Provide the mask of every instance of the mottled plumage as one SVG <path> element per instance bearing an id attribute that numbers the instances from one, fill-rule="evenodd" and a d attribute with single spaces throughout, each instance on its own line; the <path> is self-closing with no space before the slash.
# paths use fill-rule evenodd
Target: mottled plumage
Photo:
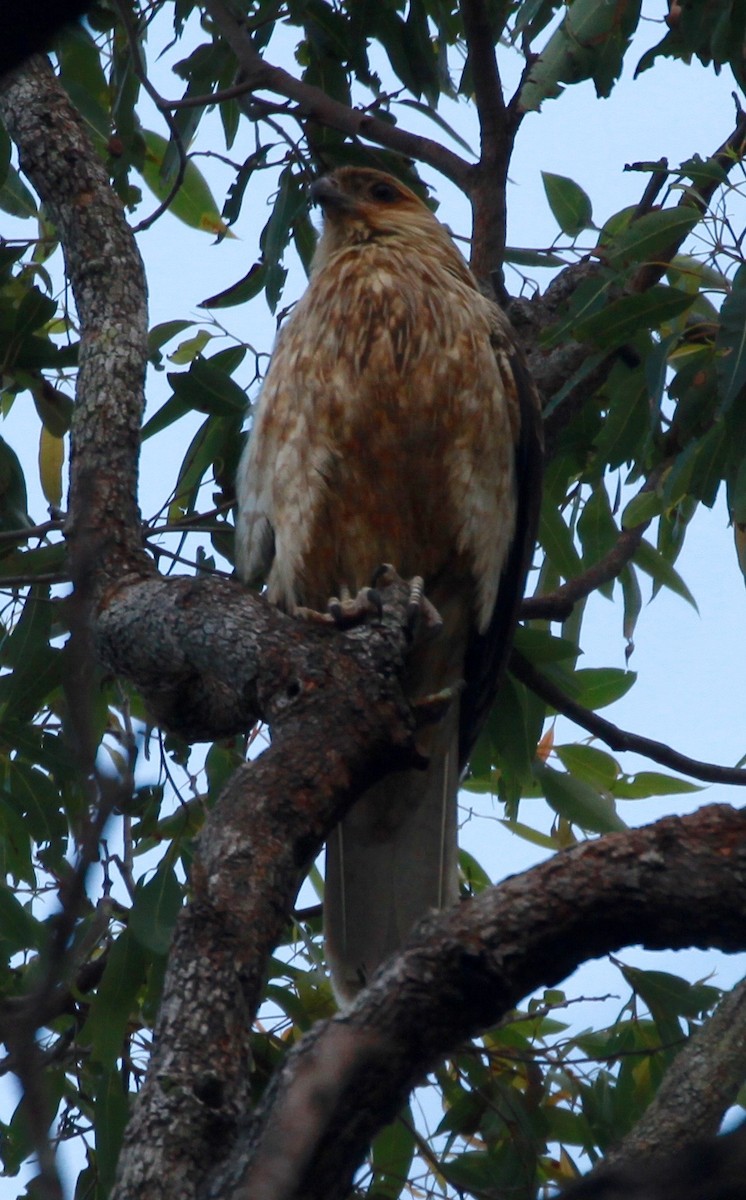
<path id="1" fill-rule="evenodd" d="M 402 577 L 424 575 L 426 594 L 445 622 L 439 637 L 414 649 L 404 684 L 412 696 L 428 694 L 467 676 L 465 693 L 441 724 L 428 732 L 429 769 L 391 775 L 358 802 L 329 843 L 325 900 L 327 951 L 338 995 L 346 998 L 403 939 L 420 914 L 456 899 L 456 796 L 459 772 L 496 685 L 523 580 L 531 531 L 516 472 L 516 449 L 526 431 L 525 401 L 528 394 L 504 316 L 482 293 L 446 230 L 411 190 L 389 176 L 368 169 L 344 168 L 313 186 L 326 218 L 307 290 L 278 337 L 246 452 L 239 467 L 236 554 L 239 573 L 249 582 L 266 579 L 269 599 L 291 612 L 300 605 L 323 610 L 330 595 L 366 586 L 380 563 L 391 562 Z"/>

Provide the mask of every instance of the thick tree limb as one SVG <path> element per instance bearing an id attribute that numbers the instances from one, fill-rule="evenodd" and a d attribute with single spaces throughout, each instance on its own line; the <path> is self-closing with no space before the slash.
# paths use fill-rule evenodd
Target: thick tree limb
<path id="1" fill-rule="evenodd" d="M 83 122 L 45 59 L 32 58 L 20 69 L 3 78 L 0 88 L 0 115 L 19 149 L 21 166 L 44 201 L 59 234 L 81 325 L 81 341 L 72 444 L 70 505 L 65 529 L 76 587 L 83 589 L 94 568 L 99 591 L 124 575 L 154 573 L 152 564 L 141 548 L 140 517 L 136 502 L 139 436 L 147 346 L 146 286 L 142 263 L 118 199 L 109 184 L 105 168 L 93 149 Z"/>
<path id="2" fill-rule="evenodd" d="M 537 987 L 555 985 L 582 962 L 633 943 L 649 948 L 707 946 L 735 952 L 746 947 L 746 816 L 722 805 L 682 818 L 667 818 L 647 828 L 608 836 L 571 849 L 453 909 L 421 924 L 400 956 L 385 965 L 349 1011 L 315 1028 L 289 1056 L 266 1096 L 251 1135 L 241 1139 L 227 1171 L 213 1178 L 207 1196 L 275 1200 L 342 1200 L 372 1136 L 395 1115 L 408 1093 L 442 1056 L 495 1021 Z"/>
<path id="3" fill-rule="evenodd" d="M 726 767 L 693 759 L 656 740 L 628 732 L 576 702 L 539 671 L 515 650 L 511 654 L 509 666 L 513 674 L 553 708 L 605 742 L 611 749 L 636 752 L 660 764 L 705 782 L 746 786 L 746 769 Z"/>
<path id="4" fill-rule="evenodd" d="M 289 634 L 264 648 L 264 662 L 274 664 L 258 693 L 273 727 L 273 744 L 260 758 L 235 772 L 207 820 L 192 873 L 192 901 L 177 924 L 147 1079 L 128 1130 L 121 1158 L 117 1200 L 188 1199 L 227 1151 L 250 1110 L 250 1031 L 261 998 L 267 960 L 282 936 L 300 883 L 331 829 L 360 794 L 392 768 L 413 764 L 412 717 L 398 687 L 395 668 L 407 645 L 398 619 L 406 613 L 408 590 L 402 588 L 398 610 L 375 629 L 336 635 L 333 648 Z M 285 618 L 285 624 L 298 629 L 303 623 Z"/>
<path id="5" fill-rule="evenodd" d="M 741 1125 L 738 1129 L 724 1136 L 689 1142 L 677 1149 L 674 1153 L 662 1156 L 647 1156 L 601 1166 L 561 1194 L 569 1200 L 673 1200 L 742 1200 L 746 1175 L 746 1126 Z"/>
<path id="6" fill-rule="evenodd" d="M 480 162 L 471 169 L 466 189 L 472 204 L 473 218 L 471 265 L 476 277 L 486 281 L 496 274 L 501 283 L 506 234 L 506 189 L 507 173 L 518 123 L 515 114 L 506 108 L 495 50 L 495 32 L 485 0 L 463 0 L 460 5 L 480 129 Z M 504 287 L 498 300 L 505 301 Z"/>

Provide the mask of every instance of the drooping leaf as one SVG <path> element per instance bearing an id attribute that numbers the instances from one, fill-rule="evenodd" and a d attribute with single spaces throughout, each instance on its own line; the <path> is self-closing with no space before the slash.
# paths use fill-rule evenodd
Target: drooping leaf
<path id="1" fill-rule="evenodd" d="M 624 830 L 626 826 L 616 812 L 613 800 L 609 794 L 602 794 L 582 780 L 568 774 L 561 773 L 545 765 L 535 764 L 534 771 L 551 808 L 567 820 L 585 830 L 602 833 Z"/>
<path id="2" fill-rule="evenodd" d="M 716 366 L 718 385 L 718 401 L 721 411 L 726 411 L 741 393 L 746 383 L 746 265 L 741 265 L 733 279 L 731 291 L 724 301 L 720 312 L 720 323 L 716 339 Z"/>
<path id="3" fill-rule="evenodd" d="M 553 214 L 562 232 L 571 237 L 575 237 L 592 223 L 592 209 L 591 202 L 585 191 L 574 181 L 567 177 L 547 172 L 542 172 L 542 180 L 546 196 Z"/>
<path id="4" fill-rule="evenodd" d="M 45 497 L 51 506 L 57 507 L 61 506 L 63 490 L 64 440 L 50 432 L 46 426 L 42 426 L 40 437 L 39 454 L 39 470 L 40 480 Z"/>
<path id="5" fill-rule="evenodd" d="M 539 109 L 544 99 L 559 96 L 563 89 L 562 84 L 573 84 L 589 78 L 593 79 L 598 97 L 608 96 L 621 70 L 623 58 L 639 19 L 641 5 L 640 0 L 618 0 L 613 4 L 600 4 L 595 0 L 575 0 L 567 8 L 565 17 L 531 67 L 520 94 L 521 108 L 526 112 Z"/>
<path id="6" fill-rule="evenodd" d="M 612 789 L 619 775 L 619 765 L 612 756 L 594 746 L 580 743 L 554 747 L 554 751 L 562 763 L 575 777 L 583 780 L 593 787 L 607 791 Z"/>
<path id="7" fill-rule="evenodd" d="M 159 955 L 167 953 L 170 946 L 174 924 L 183 902 L 183 891 L 171 866 L 165 858 L 148 882 L 138 884 L 129 923 L 129 929 L 134 937 L 148 950 Z"/>
<path id="8" fill-rule="evenodd" d="M 659 772 L 651 771 L 641 771 L 634 775 L 620 777 L 616 782 L 613 789 L 616 796 L 621 799 L 641 799 L 653 796 L 693 793 L 702 790 L 701 785 Z"/>
<path id="9" fill-rule="evenodd" d="M 692 207 L 681 205 L 675 208 L 659 210 L 644 215 L 630 224 L 622 233 L 607 242 L 602 237 L 599 248 L 605 259 L 618 270 L 639 263 L 659 261 L 670 252 L 671 248 L 678 245 L 701 219 L 698 211 Z"/>
<path id="10" fill-rule="evenodd" d="M 142 945 L 128 929 L 118 936 L 109 950 L 105 968 L 81 1035 L 81 1041 L 90 1045 L 93 1058 L 104 1067 L 110 1067 L 122 1053 L 128 1023 L 136 1002 L 137 994 L 144 984 L 147 956 Z"/>
<path id="11" fill-rule="evenodd" d="M 382 1200 L 397 1200 L 402 1192 L 403 1182 L 407 1180 L 415 1152 L 416 1144 L 414 1123 L 411 1111 L 408 1105 L 405 1112 L 392 1123 L 380 1131 L 373 1142 L 371 1149 L 373 1172 L 371 1192 Z"/>
<path id="12" fill-rule="evenodd" d="M 183 183 L 169 205 L 169 212 L 189 226 L 213 234 L 220 234 L 230 237 L 234 236 L 222 219 L 207 183 L 192 159 L 188 159 L 185 167 Z M 173 181 L 163 176 L 162 169 L 169 142 L 158 133 L 145 130 L 143 134 L 146 151 L 141 173 L 149 187 L 159 201 L 164 202 L 172 193 Z"/>

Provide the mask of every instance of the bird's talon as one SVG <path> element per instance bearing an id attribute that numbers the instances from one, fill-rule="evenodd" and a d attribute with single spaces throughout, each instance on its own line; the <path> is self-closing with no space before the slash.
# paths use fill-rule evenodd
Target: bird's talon
<path id="1" fill-rule="evenodd" d="M 293 612 L 294 616 L 303 620 L 306 620 L 312 623 L 328 625 L 334 623 L 334 619 L 329 612 L 323 612 L 303 606 L 296 606 Z"/>
<path id="2" fill-rule="evenodd" d="M 371 586 L 365 590 L 370 613 L 375 614 L 379 620 L 383 618 L 383 600 L 380 591 L 375 587 Z"/>
<path id="3" fill-rule="evenodd" d="M 384 609 L 380 593 L 374 588 L 363 588 L 353 597 L 347 587 L 340 587 L 340 597 L 331 597 L 326 608 L 329 618 L 338 628 L 347 628 L 362 622 L 368 617 L 373 616 L 380 618 Z"/>
<path id="4" fill-rule="evenodd" d="M 412 704 L 417 727 L 438 723 L 442 719 L 453 702 L 458 696 L 465 686 L 464 681 L 460 681 L 455 684 L 415 700 Z"/>
<path id="5" fill-rule="evenodd" d="M 387 586 L 399 579 L 398 573 L 392 564 L 388 563 L 382 563 L 376 569 L 371 580 L 371 586 L 375 588 L 379 586 Z"/>

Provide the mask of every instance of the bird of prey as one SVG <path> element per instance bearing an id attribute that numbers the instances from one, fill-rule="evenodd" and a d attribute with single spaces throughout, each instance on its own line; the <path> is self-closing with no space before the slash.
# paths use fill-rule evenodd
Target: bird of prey
<path id="1" fill-rule="evenodd" d="M 446 907 L 457 899 L 457 789 L 466 760 L 493 699 L 512 633 L 532 549 L 539 487 L 537 402 L 506 317 L 482 291 L 445 227 L 409 188 L 390 175 L 369 168 L 343 167 L 313 183 L 311 193 L 325 218 L 306 291 L 278 336 L 237 480 L 236 565 L 243 580 L 266 580 L 268 598 L 291 614 L 299 607 L 324 609 L 330 596 L 366 587 L 381 563 L 391 563 L 402 578 L 419 576 L 444 625 L 436 638 L 413 644 L 403 685 L 412 700 L 465 683 L 443 720 L 424 732 L 427 769 L 392 772 L 358 800 L 328 842 L 324 900 L 326 954 L 337 998 L 349 1000 L 429 909 Z"/>

